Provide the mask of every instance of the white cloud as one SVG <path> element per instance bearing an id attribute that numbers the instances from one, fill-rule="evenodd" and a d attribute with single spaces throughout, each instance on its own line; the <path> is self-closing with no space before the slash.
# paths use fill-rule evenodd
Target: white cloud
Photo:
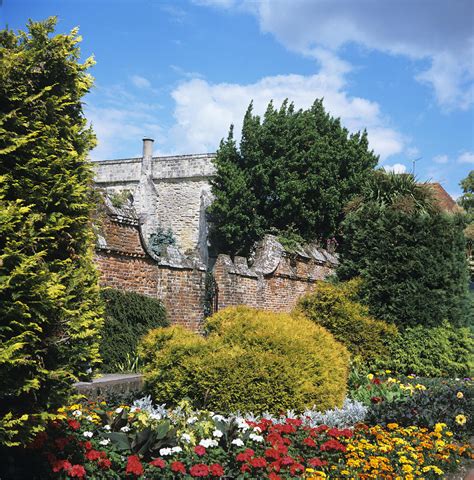
<path id="1" fill-rule="evenodd" d="M 387 2 L 376 0 L 333 0 L 329 2 L 325 0 L 261 0 L 257 2 L 249 0 L 232 1 L 228 0 L 197 0 L 199 4 L 244 10 L 256 16 L 263 32 L 271 33 L 289 49 L 308 55 L 324 49 L 338 54 L 343 46 L 353 43 L 393 55 L 403 55 L 415 60 L 429 60 L 430 68 L 416 74 L 416 79 L 431 86 L 434 90 L 438 103 L 446 109 L 455 108 L 467 109 L 474 101 L 474 37 L 472 25 L 474 14 L 474 2 L 470 0 L 458 0 L 451 2 L 444 0 L 404 0 Z"/>
<path id="2" fill-rule="evenodd" d="M 391 165 L 385 165 L 382 167 L 386 170 L 384 171 L 389 171 L 398 174 L 405 173 L 406 171 L 406 166 L 402 164 L 398 163 Z"/>
<path id="3" fill-rule="evenodd" d="M 444 164 L 448 163 L 449 159 L 447 155 L 443 154 L 445 155 L 438 155 L 434 157 L 433 158 L 433 162 L 439 164 Z"/>
<path id="4" fill-rule="evenodd" d="M 474 163 L 474 153 L 472 152 L 463 152 L 458 158 L 458 162 L 461 163 Z"/>
<path id="5" fill-rule="evenodd" d="M 149 80 L 144 77 L 137 75 L 133 75 L 131 78 L 132 83 L 138 88 L 150 88 L 151 86 L 151 84 Z"/>
<path id="6" fill-rule="evenodd" d="M 370 145 L 382 160 L 403 150 L 404 140 L 401 134 L 389 127 L 380 112 L 379 104 L 363 98 L 349 96 L 343 89 L 345 83 L 344 78 L 340 73 L 340 67 L 330 63 L 328 69 L 322 69 L 319 74 L 307 76 L 299 75 L 283 75 L 266 77 L 252 84 L 243 85 L 231 83 L 212 84 L 202 79 L 194 79 L 180 84 L 172 93 L 176 105 L 174 113 L 176 123 L 172 130 L 170 140 L 182 152 L 194 152 L 213 151 L 217 148 L 219 140 L 226 136 L 231 123 L 235 125 L 236 137 L 240 135 L 241 124 L 247 106 L 253 99 L 254 113 L 263 114 L 269 101 L 273 99 L 275 105 L 279 106 L 286 97 L 294 102 L 296 108 L 307 108 L 318 98 L 324 97 L 324 105 L 331 115 L 341 118 L 344 125 L 351 131 L 355 131 L 367 128 Z"/>

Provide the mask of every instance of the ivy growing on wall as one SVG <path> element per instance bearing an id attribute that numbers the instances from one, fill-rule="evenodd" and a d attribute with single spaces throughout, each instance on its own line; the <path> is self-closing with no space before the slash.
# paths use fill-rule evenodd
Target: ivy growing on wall
<path id="1" fill-rule="evenodd" d="M 162 226 L 158 226 L 155 232 L 152 234 L 150 236 L 148 247 L 155 255 L 160 256 L 165 252 L 167 246 L 174 245 L 176 244 L 176 240 L 174 236 L 173 232 L 170 227 L 166 231 Z"/>

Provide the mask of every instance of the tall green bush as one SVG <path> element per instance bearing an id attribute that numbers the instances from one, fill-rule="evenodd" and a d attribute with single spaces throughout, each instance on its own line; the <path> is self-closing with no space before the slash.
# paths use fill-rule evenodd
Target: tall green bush
<path id="1" fill-rule="evenodd" d="M 361 285 L 360 279 L 354 279 L 350 281 L 334 284 L 327 282 L 318 282 L 314 290 L 300 299 L 297 306 L 297 310 L 302 311 L 305 316 L 330 331 L 336 339 L 346 345 L 356 363 L 370 364 L 375 361 L 386 358 L 387 354 L 387 345 L 398 336 L 397 328 L 393 325 L 375 319 L 369 315 L 367 307 L 358 302 L 356 297 Z"/>
<path id="2" fill-rule="evenodd" d="M 100 353 L 103 361 L 102 370 L 111 372 L 116 371 L 119 366 L 125 362 L 127 358 L 135 358 L 137 354 L 137 345 L 141 337 L 151 329 L 169 325 L 163 304 L 158 300 L 132 292 L 124 292 L 113 289 L 103 289 L 101 295 L 105 306 L 104 325 L 100 347 Z"/>
<path id="3" fill-rule="evenodd" d="M 0 31 L 0 401 L 0 445 L 14 445 L 27 440 L 32 430 L 38 429 L 40 418 L 64 401 L 74 380 L 90 378 L 91 372 L 99 361 L 98 336 L 102 321 L 97 277 L 92 260 L 94 240 L 91 224 L 93 172 L 86 156 L 95 143 L 95 138 L 82 113 L 82 98 L 92 85 L 92 78 L 85 72 L 94 62 L 90 59 L 80 64 L 77 29 L 66 35 L 52 35 L 56 21 L 51 18 L 44 22 L 29 22 L 28 31 L 16 34 L 9 30 Z"/>
<path id="4" fill-rule="evenodd" d="M 288 409 L 300 411 L 315 405 L 322 410 L 342 404 L 346 390 L 349 356 L 347 350 L 325 329 L 302 316 L 264 312 L 245 307 L 226 308 L 209 318 L 206 324 L 208 334 L 206 338 L 179 327 L 152 330 L 142 341 L 139 350 L 145 364 L 144 373 L 148 388 L 157 402 L 178 402 L 186 397 L 190 398 L 195 407 L 206 408 L 221 412 L 250 411 L 257 413 L 268 411 L 275 413 Z"/>
<path id="5" fill-rule="evenodd" d="M 212 223 L 210 234 L 214 248 L 225 253 L 244 255 L 248 253 L 254 242 L 268 232 L 285 234 L 294 232 L 306 240 L 325 239 L 337 235 L 343 212 L 343 207 L 348 198 L 360 192 L 364 180 L 377 163 L 378 159 L 368 148 L 367 132 L 352 134 L 341 125 L 340 120 L 332 117 L 325 111 L 322 100 L 316 100 L 308 110 L 295 110 L 294 106 L 286 101 L 277 110 L 271 101 L 262 119 L 253 113 L 251 103 L 243 120 L 242 137 L 238 148 L 234 140 L 232 127 L 226 140 L 222 141 L 215 157 L 216 174 L 212 182 L 212 191 L 215 199 L 209 210 Z"/>
<path id="6" fill-rule="evenodd" d="M 412 176 L 383 173 L 379 171 L 374 176 L 363 195 L 351 204 L 343 224 L 343 242 L 340 251 L 340 265 L 337 271 L 339 279 L 346 280 L 358 276 L 362 277 L 361 297 L 374 317 L 395 324 L 400 327 L 419 325 L 430 327 L 440 326 L 446 320 L 456 327 L 466 325 L 470 315 L 468 291 L 468 271 L 466 257 L 466 243 L 463 231 L 466 222 L 462 215 L 442 213 L 430 199 L 428 188 L 417 184 Z"/>

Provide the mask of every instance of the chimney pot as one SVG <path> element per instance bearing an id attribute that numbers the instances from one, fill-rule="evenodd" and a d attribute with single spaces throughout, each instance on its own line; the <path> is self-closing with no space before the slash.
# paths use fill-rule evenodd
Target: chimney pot
<path id="1" fill-rule="evenodd" d="M 153 153 L 153 144 L 154 140 L 150 138 L 143 138 L 143 157 L 152 157 Z"/>

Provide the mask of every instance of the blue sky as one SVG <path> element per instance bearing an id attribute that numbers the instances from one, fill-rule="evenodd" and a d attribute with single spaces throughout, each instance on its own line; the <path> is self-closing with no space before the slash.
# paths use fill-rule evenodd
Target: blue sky
<path id="1" fill-rule="evenodd" d="M 414 159 L 419 180 L 440 181 L 454 197 L 460 194 L 459 182 L 474 168 L 474 2 L 470 0 L 252 0 L 196 0 L 192 1 L 138 0 L 3 0 L 0 12 L 1 28 L 23 29 L 28 19 L 40 20 L 52 15 L 59 16 L 57 31 L 64 32 L 75 26 L 81 27 L 83 57 L 94 55 L 97 64 L 91 71 L 96 80 L 95 89 L 87 96 L 85 110 L 98 135 L 99 145 L 90 155 L 94 160 L 140 156 L 142 136 L 155 137 L 155 154 L 214 152 L 232 122 L 239 130 L 244 111 L 253 98 L 256 112 L 261 113 L 271 98 L 278 104 L 287 97 L 299 107 L 307 107 L 317 98 L 324 97 L 326 108 L 352 131 L 367 128 L 371 146 L 380 156 L 380 164 L 398 171 L 411 171 Z"/>

